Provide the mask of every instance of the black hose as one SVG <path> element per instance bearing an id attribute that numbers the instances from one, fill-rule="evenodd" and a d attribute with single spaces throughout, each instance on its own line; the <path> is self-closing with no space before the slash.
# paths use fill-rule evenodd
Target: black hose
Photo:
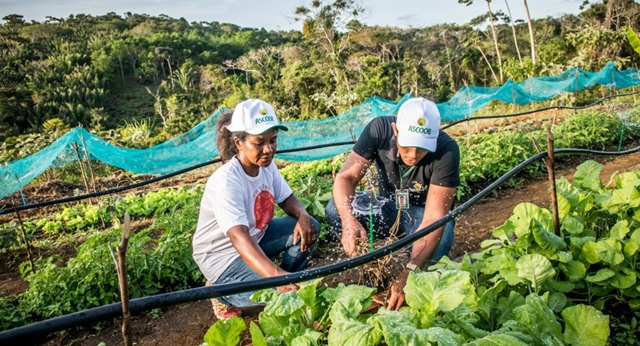
<path id="1" fill-rule="evenodd" d="M 11 212 L 15 212 L 25 210 L 39 208 L 47 206 L 70 202 L 73 202 L 95 197 L 121 192 L 146 185 L 175 176 L 201 167 L 220 162 L 220 157 L 209 161 L 185 168 L 172 173 L 163 175 L 144 181 L 133 184 L 105 190 L 88 194 L 81 195 L 59 199 L 19 206 L 10 206 L 7 208 L 0 210 L 0 215 L 7 214 Z M 279 150 L 278 153 L 284 153 L 302 151 L 335 146 L 354 144 L 355 143 L 353 141 L 324 144 L 300 148 Z"/>
<path id="2" fill-rule="evenodd" d="M 442 126 L 443 130 L 458 124 L 468 121 L 474 120 L 489 119 L 506 118 L 515 116 L 519 116 L 529 114 L 555 109 L 566 109 L 579 110 L 589 108 L 601 103 L 610 98 L 614 98 L 619 97 L 632 95 L 640 93 L 640 91 L 636 91 L 634 92 L 620 94 L 610 95 L 597 100 L 589 104 L 581 106 L 553 106 L 542 108 L 532 110 L 523 112 L 500 115 L 484 116 L 478 116 L 470 117 L 451 122 L 446 125 Z"/>
<path id="3" fill-rule="evenodd" d="M 322 277 L 344 271 L 375 260 L 410 245 L 415 241 L 429 234 L 439 228 L 465 211 L 529 165 L 548 156 L 548 152 L 542 152 L 527 159 L 510 171 L 506 173 L 474 196 L 431 224 L 393 243 L 380 248 L 374 251 L 345 261 L 282 276 L 267 278 L 246 282 L 238 282 L 205 287 L 194 288 L 151 296 L 133 299 L 129 303 L 130 312 L 133 313 L 195 301 L 285 285 Z M 114 303 L 42 321 L 0 332 L 0 344 L 15 341 L 41 337 L 51 333 L 77 326 L 119 317 L 122 313 L 121 303 Z M 554 154 L 606 155 L 611 156 L 625 155 L 640 151 L 640 147 L 618 152 L 597 151 L 584 149 L 563 148 L 554 150 Z"/>

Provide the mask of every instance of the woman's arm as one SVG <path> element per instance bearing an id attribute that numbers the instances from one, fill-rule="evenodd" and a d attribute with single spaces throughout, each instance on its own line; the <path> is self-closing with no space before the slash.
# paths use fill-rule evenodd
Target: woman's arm
<path id="1" fill-rule="evenodd" d="M 247 226 L 241 225 L 232 227 L 228 232 L 228 235 L 232 243 L 236 250 L 251 269 L 263 277 L 271 277 L 289 274 L 284 270 L 271 261 L 266 255 L 255 240 L 251 237 Z M 280 292 L 285 293 L 293 290 L 297 290 L 298 286 L 295 284 L 289 284 L 291 285 L 280 286 L 276 288 Z"/>
<path id="2" fill-rule="evenodd" d="M 300 251 L 307 251 L 311 245 L 317 241 L 316 232 L 313 228 L 310 216 L 302 205 L 293 194 L 281 203 L 279 205 L 285 212 L 289 216 L 299 219 L 293 233 L 294 245 L 298 244 L 299 239 L 301 243 L 300 246 Z"/>

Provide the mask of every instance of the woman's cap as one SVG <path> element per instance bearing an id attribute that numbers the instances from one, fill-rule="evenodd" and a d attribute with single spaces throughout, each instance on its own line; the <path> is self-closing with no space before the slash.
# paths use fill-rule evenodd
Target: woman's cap
<path id="1" fill-rule="evenodd" d="M 238 104 L 235 108 L 231 119 L 231 123 L 225 127 L 232 132 L 238 132 L 243 131 L 253 135 L 261 134 L 274 127 L 286 131 L 289 129 L 285 126 L 280 124 L 272 107 L 269 103 L 259 99 L 248 99 Z"/>
<path id="2" fill-rule="evenodd" d="M 425 149 L 431 152 L 435 152 L 436 150 L 441 118 L 440 113 L 435 103 L 429 100 L 420 97 L 410 99 L 404 102 L 399 108 L 396 123 L 396 127 L 398 131 L 398 144 L 403 147 L 415 147 Z"/>

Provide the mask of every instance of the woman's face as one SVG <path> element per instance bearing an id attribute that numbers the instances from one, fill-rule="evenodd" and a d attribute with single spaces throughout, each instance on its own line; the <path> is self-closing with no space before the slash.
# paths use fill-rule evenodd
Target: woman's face
<path id="1" fill-rule="evenodd" d="M 257 174 L 259 167 L 268 167 L 273 160 L 277 147 L 277 138 L 278 130 L 276 127 L 258 135 L 254 135 L 248 134 L 243 141 L 236 137 L 234 141 L 238 150 L 238 158 L 243 165 L 247 173 L 251 175 L 253 173 Z"/>

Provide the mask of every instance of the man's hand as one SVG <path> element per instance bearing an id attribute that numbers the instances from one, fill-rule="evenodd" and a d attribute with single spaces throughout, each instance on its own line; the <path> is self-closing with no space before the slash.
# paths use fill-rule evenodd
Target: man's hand
<path id="1" fill-rule="evenodd" d="M 356 239 L 360 237 L 361 238 L 366 239 L 367 235 L 365 230 L 363 226 L 355 219 L 351 219 L 343 221 L 343 232 L 341 238 L 341 242 L 345 250 L 345 252 L 348 256 L 352 256 L 355 252 L 356 244 Z"/>
<path id="2" fill-rule="evenodd" d="M 310 216 L 308 214 L 304 214 L 299 217 L 294 230 L 293 236 L 294 242 L 292 244 L 297 245 L 300 239 L 300 250 L 303 252 L 308 250 L 310 246 L 314 244 L 317 239 L 315 230 L 314 230 L 310 220 Z"/>
<path id="3" fill-rule="evenodd" d="M 409 270 L 405 268 L 394 281 L 390 290 L 386 305 L 389 310 L 398 310 L 404 304 L 405 300 L 405 295 L 403 291 L 407 281 L 408 276 L 410 272 Z"/>

